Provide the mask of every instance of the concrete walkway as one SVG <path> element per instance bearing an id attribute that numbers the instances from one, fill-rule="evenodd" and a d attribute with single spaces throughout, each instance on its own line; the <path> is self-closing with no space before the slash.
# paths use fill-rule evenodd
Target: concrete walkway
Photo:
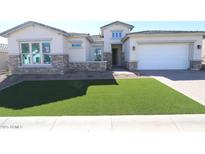
<path id="1" fill-rule="evenodd" d="M 205 115 L 148 115 L 144 116 L 138 115 L 140 116 L 70 116 L 48 117 L 0 117 L 0 132 L 5 131 L 28 131 L 35 130 L 48 132 L 63 131 L 76 132 L 74 131 L 81 132 L 124 132 L 132 131 L 137 132 L 205 132 Z"/>
<path id="2" fill-rule="evenodd" d="M 152 77 L 156 79 L 170 87 L 193 99 L 202 104 L 205 105 L 205 71 L 143 71 L 141 73 L 150 77 Z"/>

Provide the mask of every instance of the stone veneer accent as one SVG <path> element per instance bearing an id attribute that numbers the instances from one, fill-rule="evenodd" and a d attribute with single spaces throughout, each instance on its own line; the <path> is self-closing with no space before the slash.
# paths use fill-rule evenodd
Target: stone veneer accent
<path id="1" fill-rule="evenodd" d="M 138 65 L 137 61 L 133 61 L 131 62 L 125 62 L 125 66 L 128 70 L 133 71 L 137 69 L 137 63 Z"/>
<path id="2" fill-rule="evenodd" d="M 112 53 L 110 52 L 103 52 L 103 60 L 106 61 L 107 61 L 107 69 L 109 69 L 110 70 L 112 66 Z"/>
<path id="3" fill-rule="evenodd" d="M 69 65 L 69 70 L 74 71 L 106 71 L 107 67 L 107 61 L 91 61 L 87 62 L 70 62 Z"/>
<path id="4" fill-rule="evenodd" d="M 9 55 L 9 68 L 12 74 L 63 74 L 68 71 L 69 60 L 69 56 L 67 55 L 51 55 L 51 65 L 43 66 L 43 65 L 34 67 L 36 66 L 35 65 L 29 66 L 22 66 L 20 55 Z"/>
<path id="5" fill-rule="evenodd" d="M 194 61 L 190 61 L 190 69 L 193 70 L 200 70 L 202 66 L 202 61 L 200 60 L 196 61 L 198 60 L 192 60 Z"/>

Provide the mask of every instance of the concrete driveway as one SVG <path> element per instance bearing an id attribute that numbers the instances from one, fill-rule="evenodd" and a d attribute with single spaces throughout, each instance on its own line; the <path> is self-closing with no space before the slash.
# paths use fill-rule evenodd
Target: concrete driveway
<path id="1" fill-rule="evenodd" d="M 141 71 L 140 73 L 147 76 L 150 76 L 156 79 L 170 87 L 178 91 L 191 98 L 204 105 L 205 105 L 205 72 L 203 71 Z"/>

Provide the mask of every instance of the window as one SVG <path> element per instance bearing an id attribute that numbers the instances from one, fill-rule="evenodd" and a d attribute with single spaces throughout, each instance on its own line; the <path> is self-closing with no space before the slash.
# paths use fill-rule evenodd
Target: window
<path id="1" fill-rule="evenodd" d="M 117 39 L 122 38 L 122 32 L 120 31 L 113 31 L 112 34 L 112 38 Z"/>
<path id="2" fill-rule="evenodd" d="M 41 59 L 40 48 L 40 44 L 38 43 L 33 43 L 31 44 L 32 46 L 32 60 L 33 64 L 41 64 Z"/>
<path id="3" fill-rule="evenodd" d="M 71 47 L 72 45 L 72 48 L 81 48 L 82 46 L 82 44 L 80 43 L 72 43 Z"/>
<path id="4" fill-rule="evenodd" d="M 95 59 L 95 61 L 101 61 L 102 59 L 102 49 L 100 48 L 96 48 L 94 53 Z"/>
<path id="5" fill-rule="evenodd" d="M 44 59 L 43 58 L 43 63 L 46 64 L 50 64 L 51 62 L 51 56 L 49 54 L 51 50 L 50 49 L 50 42 L 42 42 L 42 51 Z"/>
<path id="6" fill-rule="evenodd" d="M 31 63 L 30 48 L 29 43 L 22 43 L 21 46 L 21 51 L 22 49 L 21 53 L 22 51 L 22 55 L 23 61 L 22 59 L 24 65 L 25 64 L 31 64 Z"/>
<path id="7" fill-rule="evenodd" d="M 22 59 L 22 64 L 27 65 L 46 64 L 51 64 L 51 58 L 50 53 L 51 51 L 50 46 L 50 42 L 24 42 L 19 46 L 21 47 Z"/>

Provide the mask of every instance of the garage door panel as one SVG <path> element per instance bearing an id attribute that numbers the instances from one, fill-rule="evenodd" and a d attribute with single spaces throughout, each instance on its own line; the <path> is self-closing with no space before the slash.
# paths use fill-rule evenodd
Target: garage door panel
<path id="1" fill-rule="evenodd" d="M 139 45 L 139 47 L 137 51 L 138 69 L 141 70 L 157 70 L 176 69 L 188 69 L 189 67 L 189 44 L 145 44 L 143 45 Z"/>

